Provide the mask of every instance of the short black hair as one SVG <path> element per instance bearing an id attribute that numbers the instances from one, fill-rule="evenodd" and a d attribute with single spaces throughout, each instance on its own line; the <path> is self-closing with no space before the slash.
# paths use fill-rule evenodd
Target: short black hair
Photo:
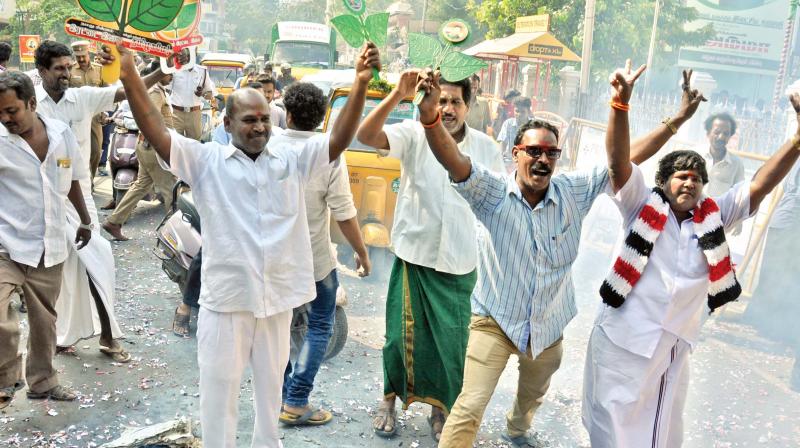
<path id="1" fill-rule="evenodd" d="M 5 93 L 6 91 L 13 90 L 18 98 L 27 104 L 35 97 L 35 92 L 33 84 L 30 78 L 22 72 L 16 71 L 7 71 L 0 73 L 0 93 Z"/>
<path id="2" fill-rule="evenodd" d="M 462 98 L 465 104 L 469 105 L 471 101 L 471 82 L 469 77 L 459 81 L 448 81 L 443 78 L 440 79 L 440 85 L 451 85 L 459 87 L 462 89 Z"/>
<path id="3" fill-rule="evenodd" d="M 525 133 L 529 130 L 536 129 L 545 129 L 553 133 L 556 138 L 557 143 L 558 142 L 559 136 L 559 131 L 557 127 L 551 123 L 543 120 L 537 119 L 532 119 L 527 122 L 518 128 L 517 134 L 514 140 L 514 145 L 519 145 L 521 142 Z"/>
<path id="4" fill-rule="evenodd" d="M 701 155 L 694 151 L 688 150 L 678 150 L 665 155 L 658 163 L 658 167 L 655 176 L 656 187 L 663 188 L 667 181 L 675 172 L 690 170 L 695 171 L 700 175 L 704 185 L 708 183 L 708 177 L 705 160 Z"/>
<path id="5" fill-rule="evenodd" d="M 321 89 L 311 83 L 305 82 L 298 82 L 289 86 L 283 93 L 283 103 L 287 113 L 291 114 L 293 124 L 298 130 L 305 131 L 310 131 L 316 129 L 323 120 L 325 116 L 328 101 Z"/>
<path id="6" fill-rule="evenodd" d="M 710 116 L 705 120 L 704 125 L 706 133 L 710 132 L 714 121 L 717 120 L 728 121 L 731 127 L 731 135 L 735 135 L 737 128 L 737 124 L 735 120 L 732 115 L 726 112 L 722 112 Z"/>
<path id="7" fill-rule="evenodd" d="M 140 76 L 146 76 L 152 73 L 157 69 L 160 68 L 160 64 L 156 61 L 152 61 L 152 62 L 146 65 L 145 66 L 140 72 Z"/>
<path id="8" fill-rule="evenodd" d="M 4 63 L 8 61 L 10 58 L 12 51 L 12 47 L 9 43 L 5 42 L 0 42 L 0 63 Z"/>
<path id="9" fill-rule="evenodd" d="M 46 40 L 35 50 L 34 59 L 36 68 L 50 69 L 53 59 L 66 56 L 72 56 L 72 52 L 69 47 L 64 44 L 55 41 Z"/>
<path id="10" fill-rule="evenodd" d="M 513 104 L 515 108 L 518 108 L 530 110 L 532 103 L 530 98 L 519 96 L 514 99 Z"/>
<path id="11" fill-rule="evenodd" d="M 246 88 L 262 89 L 263 85 L 261 82 L 251 82 L 247 84 Z"/>
<path id="12" fill-rule="evenodd" d="M 256 80 L 256 82 L 260 83 L 263 85 L 268 84 L 272 84 L 274 88 L 276 85 L 274 78 L 270 75 L 260 75 Z"/>

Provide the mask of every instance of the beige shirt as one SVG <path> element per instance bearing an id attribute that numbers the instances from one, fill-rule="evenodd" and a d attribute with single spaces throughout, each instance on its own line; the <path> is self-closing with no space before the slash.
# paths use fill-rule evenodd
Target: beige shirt
<path id="1" fill-rule="evenodd" d="M 715 163 L 709 151 L 705 151 L 704 156 L 706 160 L 709 182 L 704 188 L 704 192 L 707 196 L 715 198 L 723 195 L 729 191 L 734 185 L 744 180 L 744 168 L 742 160 L 737 156 L 727 150 L 723 159 Z"/>
<path id="2" fill-rule="evenodd" d="M 149 97 L 151 101 L 160 112 L 164 120 L 165 125 L 169 128 L 174 129 L 174 117 L 172 109 L 167 96 L 165 88 L 161 84 L 157 84 L 149 90 Z"/>
<path id="3" fill-rule="evenodd" d="M 473 104 L 470 104 L 468 114 L 466 119 L 467 125 L 471 128 L 485 133 L 487 126 L 489 126 L 491 122 L 491 116 L 488 104 L 486 100 L 480 98 L 476 98 Z"/>
<path id="4" fill-rule="evenodd" d="M 101 79 L 101 66 L 98 64 L 91 63 L 88 70 L 84 70 L 76 61 L 71 67 L 71 72 L 70 87 L 81 87 L 85 86 L 104 87 L 108 85 Z"/>
<path id="5" fill-rule="evenodd" d="M 331 244 L 330 229 L 330 220 L 332 216 L 335 221 L 343 221 L 354 218 L 357 214 L 349 184 L 349 178 L 345 159 L 343 154 L 339 160 L 338 165 L 330 164 L 323 170 L 317 173 L 305 187 L 305 198 L 307 215 L 313 258 L 315 282 L 319 282 L 329 275 L 336 267 L 336 258 Z M 270 150 L 290 150 L 298 152 L 302 151 L 304 143 L 311 137 L 318 134 L 314 132 L 306 132 L 294 130 L 287 130 L 283 134 L 272 137 L 269 142 Z"/>

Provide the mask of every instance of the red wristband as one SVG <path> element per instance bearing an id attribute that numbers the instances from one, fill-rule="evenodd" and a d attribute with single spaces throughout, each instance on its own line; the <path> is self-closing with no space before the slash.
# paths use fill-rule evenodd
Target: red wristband
<path id="1" fill-rule="evenodd" d="M 422 123 L 420 120 L 420 122 L 425 129 L 431 129 L 438 125 L 441 121 L 441 113 L 437 111 L 437 116 L 435 120 L 432 123 L 428 124 Z"/>

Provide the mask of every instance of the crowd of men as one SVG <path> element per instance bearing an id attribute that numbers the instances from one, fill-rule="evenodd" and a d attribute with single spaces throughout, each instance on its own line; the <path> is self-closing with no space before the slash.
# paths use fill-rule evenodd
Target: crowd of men
<path id="1" fill-rule="evenodd" d="M 545 121 L 531 118 L 531 99 L 512 96 L 497 123 L 479 93 L 479 77 L 451 83 L 432 70 L 406 70 L 390 94 L 362 120 L 369 79 L 381 67 L 379 50 L 370 42 L 360 51 L 348 100 L 328 134 L 314 132 L 325 117 L 328 99 L 316 86 L 293 79 L 289 66 L 276 78 L 271 66 L 243 78 L 224 104 L 222 121 L 209 142 L 201 142 L 201 102 L 215 98 L 217 91 L 206 69 L 195 64 L 167 76 L 157 63 L 138 65 L 132 52 L 120 46 L 120 85 L 103 86 L 99 69 L 115 60 L 106 47 L 92 63 L 87 41 L 68 45 L 46 40 L 35 52 L 35 73 L 1 70 L 0 79 L 0 237 L 0 408 L 6 408 L 26 383 L 28 399 L 76 400 L 76 393 L 60 383 L 52 362 L 56 351 L 98 334 L 101 353 L 122 364 L 132 358 L 116 340 L 122 335 L 114 317 L 114 258 L 110 243 L 100 234 L 100 227 L 119 242 L 128 239 L 121 231 L 139 201 L 155 189 L 169 208 L 172 186 L 178 178 L 190 185 L 203 227 L 203 247 L 190 270 L 198 275 L 174 313 L 173 332 L 188 337 L 192 307 L 200 308 L 197 326 L 201 424 L 205 447 L 235 447 L 240 385 L 247 366 L 253 371 L 254 447 L 282 447 L 278 425 L 324 425 L 333 419 L 331 412 L 311 404 L 309 399 L 333 329 L 338 281 L 329 223 L 332 218 L 354 250 L 359 275 L 370 275 L 371 264 L 357 219 L 343 154 L 354 138 L 401 163 L 401 175 L 392 234 L 395 259 L 388 286 L 383 354 L 384 392 L 371 427 L 378 436 L 391 437 L 399 430 L 395 402 L 430 404 L 431 435 L 443 447 L 472 447 L 491 396 L 512 354 L 519 359 L 519 383 L 502 437 L 517 448 L 543 446 L 530 427 L 555 372 L 561 367 L 563 332 L 577 312 L 571 269 L 578 255 L 583 222 L 599 195 L 608 194 L 622 215 L 625 238 L 598 296 L 603 301 L 587 347 L 583 393 L 583 420 L 594 447 L 680 446 L 682 439 L 682 413 L 689 380 L 688 359 L 706 315 L 740 296 L 727 239 L 791 171 L 788 200 L 772 238 L 780 245 L 797 223 L 797 159 L 800 155 L 800 131 L 770 157 L 752 179 L 745 180 L 742 162 L 725 149 L 737 126 L 732 116 L 722 113 L 707 118 L 708 149 L 673 151 L 660 158 L 654 182 L 647 181 L 638 165 L 656 155 L 706 98 L 690 86 L 691 71 L 684 72 L 682 102 L 675 114 L 645 136 L 630 141 L 631 94 L 645 67 L 620 69 L 612 74 L 605 163 L 586 171 L 557 173 L 560 129 Z M 101 225 L 91 192 L 102 152 L 107 113 L 124 99 L 142 134 L 136 146 L 140 167 L 136 182 Z M 291 310 L 309 302 L 308 332 L 296 361 L 289 361 Z M 419 90 L 426 92 L 416 120 L 386 125 L 393 108 Z M 21 369 L 19 316 L 11 297 L 20 293 L 26 304 L 30 331 L 25 372 Z M 766 315 L 786 301 L 777 299 L 761 308 Z M 800 122 L 800 94 L 789 98 Z M 183 51 L 174 58 L 186 65 L 191 56 Z M 9 58 L 0 43 L 0 65 Z M 496 140 L 485 133 L 492 127 L 499 129 Z M 279 91 L 283 106 L 273 103 Z"/>

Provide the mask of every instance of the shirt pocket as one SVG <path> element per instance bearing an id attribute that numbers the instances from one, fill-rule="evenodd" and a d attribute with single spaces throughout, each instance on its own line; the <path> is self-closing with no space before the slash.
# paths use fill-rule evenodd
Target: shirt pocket
<path id="1" fill-rule="evenodd" d="M 577 226 L 567 224 L 561 231 L 557 231 L 545 236 L 546 239 L 543 245 L 550 261 L 554 267 L 561 267 L 571 264 L 576 259 L 578 250 L 579 238 Z"/>
<path id="2" fill-rule="evenodd" d="M 268 188 L 269 208 L 275 215 L 282 216 L 293 216 L 298 214 L 300 197 L 301 193 L 299 180 L 295 176 L 290 176 L 284 179 L 275 182 Z"/>
<path id="3" fill-rule="evenodd" d="M 73 170 L 70 159 L 60 159 L 57 161 L 56 178 L 56 192 L 67 195 L 70 189 L 73 175 Z"/>

